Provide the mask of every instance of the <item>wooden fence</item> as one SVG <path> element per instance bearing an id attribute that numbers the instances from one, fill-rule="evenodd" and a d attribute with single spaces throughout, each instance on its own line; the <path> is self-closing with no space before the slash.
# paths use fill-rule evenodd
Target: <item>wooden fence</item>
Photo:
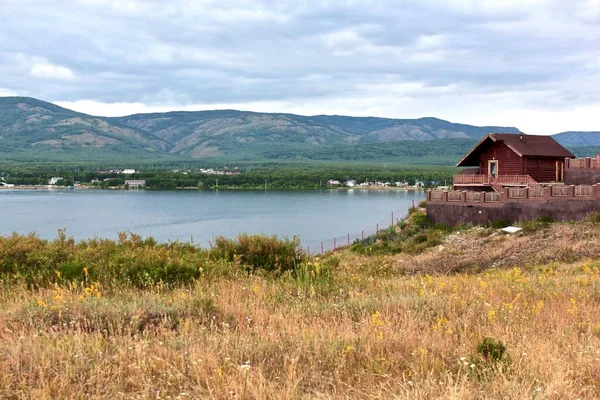
<path id="1" fill-rule="evenodd" d="M 436 190 L 429 190 L 427 193 L 427 201 L 434 203 L 454 202 L 473 203 L 500 203 L 508 201 L 530 201 L 561 200 L 581 200 L 600 199 L 600 184 L 596 185 L 558 185 L 536 188 L 520 188 L 516 187 L 506 188 L 500 192 L 467 191 L 453 190 L 446 191 Z"/>

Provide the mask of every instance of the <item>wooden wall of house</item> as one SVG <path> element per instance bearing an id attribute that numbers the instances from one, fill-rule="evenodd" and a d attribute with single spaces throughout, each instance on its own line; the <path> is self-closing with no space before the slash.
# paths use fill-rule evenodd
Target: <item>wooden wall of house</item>
<path id="1" fill-rule="evenodd" d="M 524 173 L 523 171 L 522 158 L 502 142 L 495 142 L 492 146 L 483 153 L 480 158 L 480 174 L 488 174 L 488 161 L 493 160 L 498 160 L 498 171 L 499 175 L 514 174 L 520 175 Z"/>
<path id="2" fill-rule="evenodd" d="M 556 162 L 559 161 L 565 162 L 561 159 L 535 158 L 527 158 L 525 164 L 525 171 L 524 173 L 529 175 L 538 182 L 550 182 L 556 180 Z"/>

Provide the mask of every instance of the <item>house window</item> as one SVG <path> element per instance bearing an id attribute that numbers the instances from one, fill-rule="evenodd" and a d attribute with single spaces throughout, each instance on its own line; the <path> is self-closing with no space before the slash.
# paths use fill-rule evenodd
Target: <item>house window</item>
<path id="1" fill-rule="evenodd" d="M 496 160 L 491 160 L 489 161 L 488 162 L 488 174 L 494 177 L 495 178 L 497 178 L 498 174 L 498 161 Z"/>

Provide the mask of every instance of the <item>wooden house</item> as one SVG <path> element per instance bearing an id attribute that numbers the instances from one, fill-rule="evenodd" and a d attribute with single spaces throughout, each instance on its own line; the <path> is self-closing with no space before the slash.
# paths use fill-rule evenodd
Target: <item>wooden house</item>
<path id="1" fill-rule="evenodd" d="M 461 167 L 467 167 L 462 174 L 455 177 L 454 182 L 455 188 L 473 188 L 478 187 L 485 190 L 494 190 L 499 191 L 505 186 L 540 187 L 539 183 L 564 182 L 565 164 L 565 159 L 576 157 L 550 136 L 543 136 L 519 134 L 491 133 L 480 140 L 463 158 L 456 166 Z"/>

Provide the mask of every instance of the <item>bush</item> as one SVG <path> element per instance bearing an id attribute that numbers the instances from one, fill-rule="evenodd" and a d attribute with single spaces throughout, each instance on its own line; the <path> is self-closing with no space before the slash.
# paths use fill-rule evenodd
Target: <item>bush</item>
<path id="1" fill-rule="evenodd" d="M 442 244 L 444 239 L 445 235 L 443 231 L 430 229 L 419 233 L 406 242 L 403 247 L 403 251 L 409 254 L 417 254 L 421 252 L 427 248 L 436 246 Z"/>
<path id="2" fill-rule="evenodd" d="M 429 227 L 430 223 L 426 214 L 416 212 L 412 214 L 412 224 L 417 227 L 420 228 L 424 228 Z"/>
<path id="3" fill-rule="evenodd" d="M 506 346 L 502 341 L 487 337 L 486 337 L 476 345 L 477 355 L 471 355 L 469 363 L 470 363 L 470 375 L 479 380 L 490 378 L 500 369 L 510 365 L 510 360 L 506 353 Z"/>
<path id="4" fill-rule="evenodd" d="M 477 344 L 477 351 L 486 361 L 491 362 L 499 362 L 504 361 L 506 346 L 502 341 L 498 340 L 494 340 L 493 338 L 485 337 L 482 341 Z"/>
<path id="5" fill-rule="evenodd" d="M 300 243 L 299 238 L 295 237 L 292 241 L 287 238 L 280 239 L 276 236 L 268 236 L 243 234 L 234 239 L 230 239 L 220 236 L 216 238 L 215 243 L 211 249 L 210 254 L 213 259 L 219 259 L 229 261 L 239 265 L 248 270 L 249 272 L 258 270 L 275 271 L 282 272 L 292 270 L 303 261 L 305 257 L 303 252 L 300 247 Z"/>
<path id="6" fill-rule="evenodd" d="M 84 282 L 88 279 L 90 282 L 97 281 L 97 276 L 95 273 L 95 268 L 90 269 L 86 267 L 81 263 L 69 261 L 62 264 L 58 267 L 58 271 L 62 279 L 69 282 Z"/>
<path id="7" fill-rule="evenodd" d="M 207 251 L 190 244 L 177 242 L 158 245 L 153 238 L 143 239 L 135 234 L 119 233 L 119 241 L 96 239 L 77 243 L 71 238 L 66 238 L 64 231 L 59 231 L 59 237 L 53 241 L 41 239 L 34 235 L 22 236 L 17 234 L 7 237 L 0 237 L 0 279 L 19 281 L 35 287 L 41 287 L 58 282 L 96 282 L 106 287 L 113 287 L 117 285 L 131 285 L 137 287 L 146 287 L 162 283 L 168 285 L 184 285 L 191 284 L 202 275 L 202 271 L 207 267 Z"/>

